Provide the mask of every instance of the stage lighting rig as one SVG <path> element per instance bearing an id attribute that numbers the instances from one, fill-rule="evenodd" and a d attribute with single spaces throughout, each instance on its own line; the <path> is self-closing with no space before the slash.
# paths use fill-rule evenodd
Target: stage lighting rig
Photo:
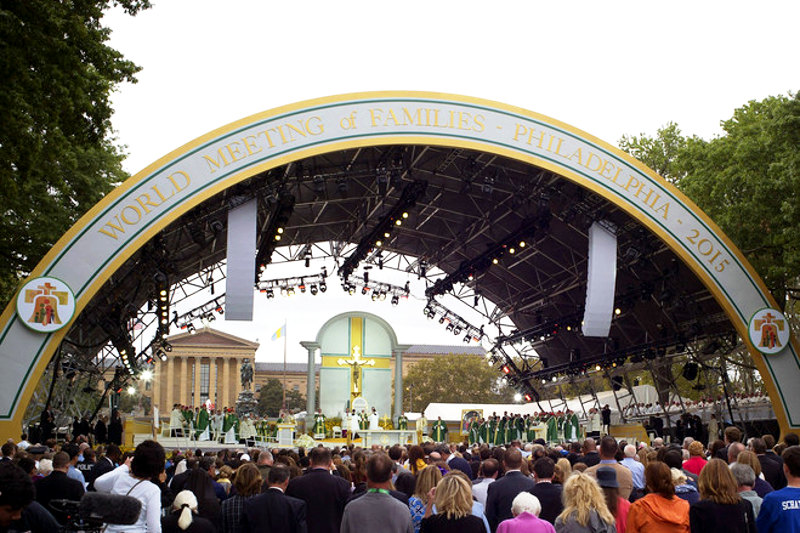
<path id="1" fill-rule="evenodd" d="M 427 182 L 421 181 L 415 181 L 405 186 L 398 201 L 387 214 L 381 217 L 370 232 L 360 240 L 356 248 L 346 259 L 338 271 L 339 276 L 345 283 L 356 269 L 359 263 L 365 259 L 372 249 L 383 247 L 395 230 L 401 226 L 409 216 L 408 212 L 424 194 L 427 186 Z"/>
<path id="2" fill-rule="evenodd" d="M 295 204 L 295 196 L 282 190 L 278 194 L 277 200 L 268 216 L 268 220 L 262 235 L 261 244 L 259 245 L 256 257 L 256 264 L 258 267 L 256 273 L 256 283 L 259 279 L 260 273 L 264 271 L 271 260 L 272 253 L 279 244 L 284 235 L 285 227 L 293 211 Z"/>
<path id="3" fill-rule="evenodd" d="M 479 342 L 484 336 L 483 326 L 477 327 L 469 323 L 463 318 L 435 300 L 430 299 L 422 312 L 430 319 L 434 319 L 438 314 L 439 318 L 439 323 L 445 325 L 446 330 L 457 336 L 465 332 L 463 343 Z"/>
<path id="4" fill-rule="evenodd" d="M 534 235 L 537 224 L 537 218 L 526 218 L 516 230 L 497 243 L 489 247 L 489 249 L 480 255 L 470 260 L 464 260 L 455 271 L 443 278 L 438 279 L 434 284 L 427 288 L 425 294 L 428 299 L 444 294 L 452 290 L 455 284 L 471 281 L 477 276 L 488 270 L 491 266 L 499 264 L 505 254 L 513 254 L 526 247 L 529 241 Z"/>

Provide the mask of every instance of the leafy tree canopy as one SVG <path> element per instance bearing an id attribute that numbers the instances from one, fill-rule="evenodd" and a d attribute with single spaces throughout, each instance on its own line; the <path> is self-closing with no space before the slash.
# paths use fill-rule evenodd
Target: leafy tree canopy
<path id="1" fill-rule="evenodd" d="M 260 389 L 258 398 L 257 411 L 260 416 L 273 417 L 279 416 L 283 399 L 283 386 L 280 380 L 271 377 Z M 286 394 L 286 407 L 291 412 L 298 412 L 306 409 L 306 399 L 300 392 L 292 389 L 287 389 Z"/>
<path id="2" fill-rule="evenodd" d="M 709 141 L 696 137 L 684 138 L 676 125 L 672 123 L 658 131 L 655 137 L 623 137 L 620 142 L 621 147 L 671 180 L 714 220 L 743 252 L 765 280 L 779 304 L 785 305 L 787 295 L 798 294 L 793 288 L 800 273 L 800 198 L 800 106 L 800 96 L 791 94 L 750 102 L 735 111 L 731 118 L 722 122 L 724 134 Z"/>
<path id="3" fill-rule="evenodd" d="M 415 411 L 422 411 L 431 402 L 458 403 L 468 402 L 477 403 L 512 403 L 515 391 L 501 381 L 499 372 L 487 364 L 483 357 L 468 355 L 446 355 L 427 360 L 419 361 L 410 367 L 404 379 L 404 408 L 411 411 L 412 404 Z"/>
<path id="4" fill-rule="evenodd" d="M 148 0 L 87 0 L 67 2 L 47 0 L 0 2 L 0 207 L 0 300 L 7 302 L 21 277 L 26 275 L 66 230 L 85 212 L 126 176 L 121 167 L 123 155 L 112 139 L 110 94 L 120 82 L 135 82 L 134 74 L 140 69 L 107 44 L 111 31 L 101 24 L 104 11 L 113 5 L 120 6 L 131 16 L 151 6 Z"/>

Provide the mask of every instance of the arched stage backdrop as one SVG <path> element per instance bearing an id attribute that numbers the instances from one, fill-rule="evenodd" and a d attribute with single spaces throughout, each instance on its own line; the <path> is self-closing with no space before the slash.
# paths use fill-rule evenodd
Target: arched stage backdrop
<path id="1" fill-rule="evenodd" d="M 508 105 L 455 95 L 419 92 L 376 92 L 336 96 L 298 103 L 245 118 L 211 132 L 166 155 L 131 178 L 98 203 L 69 230 L 36 267 L 29 278 L 49 277 L 64 281 L 74 293 L 75 312 L 66 318 L 73 320 L 116 269 L 155 234 L 202 201 L 259 172 L 311 156 L 350 148 L 395 144 L 425 144 L 471 149 L 500 155 L 540 166 L 590 189 L 626 211 L 668 245 L 710 290 L 750 349 L 765 382 L 782 431 L 800 428 L 800 365 L 796 341 L 784 342 L 769 355 L 762 355 L 754 343 L 756 318 L 763 320 L 763 308 L 778 309 L 761 279 L 736 247 L 708 217 L 685 196 L 638 161 L 603 141 L 551 118 Z M 41 332 L 31 329 L 15 311 L 16 297 L 0 318 L 0 436 L 17 438 L 26 406 L 47 365 L 69 327 L 68 321 L 57 331 Z"/>

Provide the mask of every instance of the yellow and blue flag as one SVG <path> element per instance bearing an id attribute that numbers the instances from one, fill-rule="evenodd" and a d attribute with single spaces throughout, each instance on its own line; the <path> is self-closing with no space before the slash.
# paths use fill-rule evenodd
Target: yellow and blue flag
<path id="1" fill-rule="evenodd" d="M 286 324 L 285 324 L 279 328 L 272 336 L 271 339 L 274 341 L 281 338 L 286 336 Z"/>

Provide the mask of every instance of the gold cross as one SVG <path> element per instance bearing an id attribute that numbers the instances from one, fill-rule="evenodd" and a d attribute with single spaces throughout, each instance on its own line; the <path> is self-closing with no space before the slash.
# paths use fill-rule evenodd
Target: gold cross
<path id="1" fill-rule="evenodd" d="M 361 367 L 366 366 L 375 366 L 375 359 L 361 359 L 360 351 L 360 347 L 357 345 L 353 347 L 352 358 L 348 360 L 340 358 L 337 362 L 339 366 L 351 366 L 352 370 L 351 391 L 351 400 L 356 398 L 360 394 Z"/>

